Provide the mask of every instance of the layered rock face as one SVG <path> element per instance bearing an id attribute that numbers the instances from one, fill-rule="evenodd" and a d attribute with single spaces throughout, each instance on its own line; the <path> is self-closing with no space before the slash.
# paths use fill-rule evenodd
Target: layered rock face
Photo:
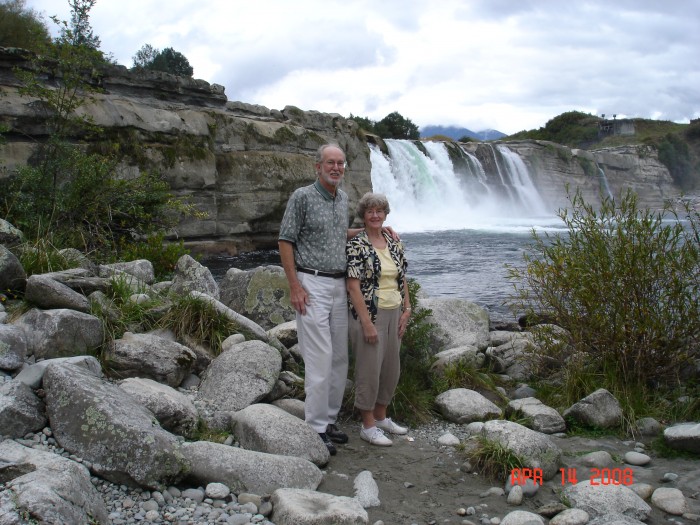
<path id="1" fill-rule="evenodd" d="M 318 147 L 330 141 L 336 142 L 345 150 L 348 162 L 344 186 L 353 204 L 365 192 L 371 190 L 369 151 L 359 134 L 357 124 L 339 115 L 300 110 L 289 106 L 280 111 L 227 100 L 222 86 L 157 72 L 131 72 L 122 66 L 111 66 L 104 71 L 98 81 L 99 92 L 77 110 L 104 130 L 102 136 L 86 143 L 86 148 L 103 148 L 109 143 L 120 143 L 122 176 L 132 176 L 144 170 L 154 170 L 162 174 L 178 196 L 185 196 L 208 217 L 203 220 L 188 219 L 180 225 L 178 235 L 197 251 L 213 251 L 234 254 L 239 251 L 276 246 L 279 225 L 289 196 L 294 190 L 315 180 L 314 157 Z M 0 145 L 0 162 L 5 168 L 0 177 L 33 160 L 39 144 L 47 139 L 48 131 L 40 102 L 18 94 L 19 82 L 12 69 L 28 67 L 22 50 L 0 48 L 0 122 L 9 127 L 6 144 Z"/>
<path id="2" fill-rule="evenodd" d="M 351 198 L 351 209 L 362 194 L 372 188 L 369 148 L 356 123 L 337 114 L 303 111 L 290 105 L 280 111 L 226 99 L 223 86 L 157 72 L 131 72 L 122 66 L 109 66 L 95 80 L 98 90 L 78 111 L 104 130 L 101 136 L 91 139 L 76 137 L 89 150 L 104 151 L 119 143 L 120 173 L 127 178 L 147 169 L 162 174 L 177 196 L 185 197 L 207 216 L 203 219 L 185 219 L 178 228 L 177 235 L 196 253 L 233 255 L 243 251 L 276 247 L 279 225 L 289 196 L 296 188 L 314 181 L 314 156 L 318 146 L 333 140 L 346 151 L 348 163 L 343 187 Z M 667 169 L 658 161 L 655 150 L 641 146 L 588 152 L 541 141 L 513 141 L 505 144 L 523 160 L 534 183 L 549 208 L 554 210 L 567 205 L 566 187 L 581 189 L 586 199 L 595 203 L 608 188 L 615 197 L 628 188 L 638 192 L 640 205 L 654 207 L 677 194 Z M 0 147 L 0 178 L 12 173 L 15 168 L 37 159 L 39 145 L 49 137 L 41 102 L 19 95 L 15 68 L 27 68 L 26 51 L 0 47 L 0 123 L 10 129 Z M 499 168 L 491 143 L 471 143 L 463 146 L 480 160 L 490 181 L 497 181 Z"/>

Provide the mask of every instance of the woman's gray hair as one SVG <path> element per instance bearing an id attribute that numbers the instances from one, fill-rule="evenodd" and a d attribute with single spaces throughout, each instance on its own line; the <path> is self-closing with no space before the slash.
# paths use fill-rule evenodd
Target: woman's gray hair
<path id="1" fill-rule="evenodd" d="M 365 212 L 369 209 L 379 209 L 384 210 L 385 214 L 389 214 L 390 210 L 389 202 L 384 194 L 368 192 L 361 197 L 358 203 L 356 215 L 363 220 Z"/>

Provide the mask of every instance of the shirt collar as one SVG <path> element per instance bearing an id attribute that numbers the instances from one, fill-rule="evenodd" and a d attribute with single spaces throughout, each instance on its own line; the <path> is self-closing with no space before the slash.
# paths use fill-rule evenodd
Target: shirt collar
<path id="1" fill-rule="evenodd" d="M 335 198 L 342 200 L 341 194 L 338 187 L 336 190 L 335 197 L 327 190 L 323 187 L 318 178 L 317 178 L 313 185 L 315 188 L 321 195 L 324 199 L 329 200 L 335 200 Z"/>

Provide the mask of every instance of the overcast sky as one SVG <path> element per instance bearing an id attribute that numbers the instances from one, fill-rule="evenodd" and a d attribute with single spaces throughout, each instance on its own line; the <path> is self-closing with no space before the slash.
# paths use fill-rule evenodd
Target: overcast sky
<path id="1" fill-rule="evenodd" d="M 89 17 L 104 52 L 112 53 L 117 62 L 131 68 L 133 55 L 146 43 L 160 49 L 171 47 L 185 55 L 194 69 L 194 77 L 224 86 L 228 99 L 279 109 L 291 104 L 301 109 L 364 116 L 377 121 L 395 110 L 421 127 L 428 125 L 452 125 L 477 131 L 492 128 L 508 134 L 544 126 L 549 119 L 571 109 L 591 113 L 687 122 L 700 116 L 700 0 L 371 0 L 98 0 Z M 68 0 L 26 0 L 26 6 L 46 15 L 70 21 Z"/>

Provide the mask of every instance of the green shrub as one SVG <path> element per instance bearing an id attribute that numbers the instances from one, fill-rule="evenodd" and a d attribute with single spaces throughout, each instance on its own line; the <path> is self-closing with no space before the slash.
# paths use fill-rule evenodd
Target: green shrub
<path id="1" fill-rule="evenodd" d="M 465 454 L 471 463 L 474 470 L 487 478 L 500 481 L 504 483 L 515 469 L 522 469 L 524 465 L 523 460 L 518 456 L 498 442 L 487 439 L 479 435 L 476 446 Z"/>
<path id="2" fill-rule="evenodd" d="M 561 393 L 564 404 L 576 401 L 596 388 L 605 387 L 621 401 L 629 419 L 648 415 L 659 392 L 693 388 L 693 378 L 683 378 L 684 372 L 695 369 L 691 366 L 700 341 L 700 220 L 697 212 L 688 210 L 680 218 L 668 205 L 661 211 L 639 210 L 635 195 L 629 192 L 618 200 L 606 199 L 597 211 L 578 194 L 570 198 L 571 210 L 561 210 L 560 215 L 568 230 L 566 235 L 541 236 L 533 231 L 533 241 L 522 268 L 509 268 L 509 276 L 513 281 L 516 293 L 508 300 L 515 311 L 524 312 L 532 319 L 544 317 L 567 331 L 569 338 L 562 353 L 562 338 L 534 334 L 546 360 L 555 360 L 562 369 L 554 374 L 562 384 Z"/>
<path id="3" fill-rule="evenodd" d="M 129 260 L 145 259 L 149 261 L 153 264 L 155 276 L 157 280 L 168 280 L 173 274 L 178 260 L 184 255 L 190 254 L 188 250 L 184 247 L 184 243 L 181 239 L 177 242 L 169 242 L 165 241 L 165 234 L 161 231 L 151 235 L 144 241 L 139 241 L 129 242 L 123 238 L 121 239 L 119 251 L 118 255 L 120 260 Z"/>

